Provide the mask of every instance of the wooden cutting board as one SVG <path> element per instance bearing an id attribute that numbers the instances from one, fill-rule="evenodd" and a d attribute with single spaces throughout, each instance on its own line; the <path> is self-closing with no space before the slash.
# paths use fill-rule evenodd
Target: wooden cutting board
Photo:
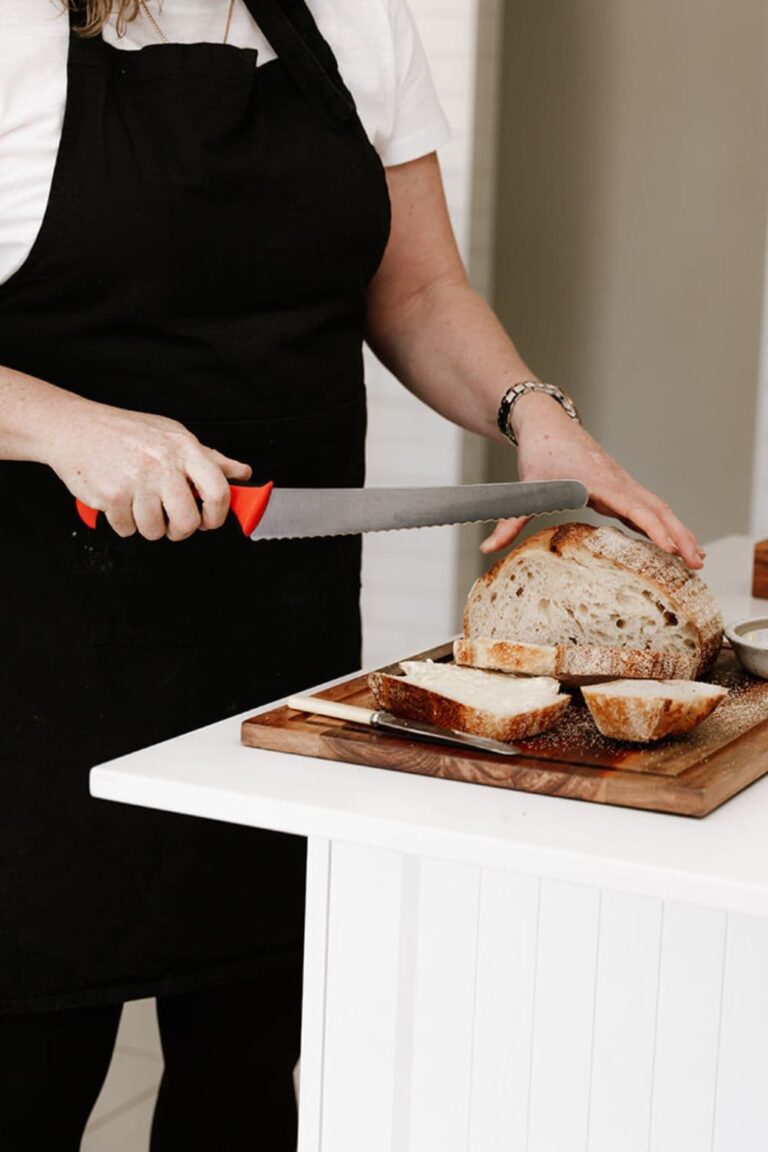
<path id="1" fill-rule="evenodd" d="M 768 771 L 768 682 L 755 679 L 740 669 L 730 651 L 723 651 L 708 681 L 730 688 L 729 694 L 713 715 L 689 735 L 649 745 L 628 744 L 601 737 L 576 690 L 564 721 L 555 730 L 517 745 L 524 750 L 520 757 L 507 757 L 393 736 L 344 722 L 296 712 L 283 706 L 246 720 L 242 726 L 242 743 L 255 747 L 517 790 L 685 815 L 704 816 Z M 317 695 L 368 708 L 376 707 L 364 676 L 357 675 Z M 450 644 L 410 659 L 450 660 Z M 397 673 L 397 664 L 381 670 Z"/>

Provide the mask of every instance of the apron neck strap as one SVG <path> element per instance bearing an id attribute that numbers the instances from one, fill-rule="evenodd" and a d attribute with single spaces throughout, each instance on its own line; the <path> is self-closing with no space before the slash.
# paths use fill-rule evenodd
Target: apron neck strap
<path id="1" fill-rule="evenodd" d="M 68 0 L 68 13 L 70 29 L 75 30 L 82 28 L 85 24 L 86 12 L 86 4 L 85 0 Z"/>
<path id="2" fill-rule="evenodd" d="M 304 0 L 244 0 L 245 5 L 296 85 L 310 102 L 319 107 L 335 124 L 342 125 L 355 115 L 354 101 L 342 81 L 333 52 L 320 32 L 314 19 Z"/>
<path id="3" fill-rule="evenodd" d="M 316 106 L 336 125 L 343 125 L 355 115 L 354 101 L 342 80 L 332 51 L 320 32 L 314 19 L 304 0 L 243 0 L 252 17 L 268 40 L 293 81 L 309 102 Z M 69 27 L 75 32 L 84 26 L 87 8 L 86 0 L 68 0 Z"/>

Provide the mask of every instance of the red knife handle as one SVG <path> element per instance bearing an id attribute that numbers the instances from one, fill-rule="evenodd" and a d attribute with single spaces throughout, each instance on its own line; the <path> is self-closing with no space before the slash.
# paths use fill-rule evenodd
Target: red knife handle
<path id="1" fill-rule="evenodd" d="M 239 522 L 245 535 L 250 536 L 261 520 L 266 510 L 273 489 L 274 483 L 270 481 L 263 485 L 252 486 L 230 485 L 231 498 L 230 503 L 230 509 Z"/>
<path id="2" fill-rule="evenodd" d="M 267 507 L 273 487 L 273 481 L 262 485 L 252 486 L 230 485 L 230 509 L 240 523 L 243 532 L 246 536 L 250 536 L 262 518 Z M 79 500 L 75 500 L 77 511 L 84 524 L 92 530 L 96 527 L 99 511 L 89 507 Z"/>

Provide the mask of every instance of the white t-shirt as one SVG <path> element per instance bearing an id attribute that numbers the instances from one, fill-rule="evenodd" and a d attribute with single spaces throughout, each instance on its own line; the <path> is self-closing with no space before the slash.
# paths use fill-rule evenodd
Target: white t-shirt
<path id="1" fill-rule="evenodd" d="M 25 261 L 39 230 L 48 199 L 62 125 L 66 93 L 66 66 L 69 28 L 67 14 L 56 0 L 0 0 L 0 284 Z M 384 165 L 391 166 L 418 158 L 444 145 L 450 132 L 438 101 L 423 48 L 406 0 L 307 0 L 318 26 L 335 53 L 343 79 L 353 95 L 362 122 Z M 168 40 L 180 42 L 221 41 L 224 31 L 229 0 L 162 0 L 147 0 Z M 241 0 L 236 0 L 229 38 L 231 44 L 259 49 L 259 65 L 268 62 L 275 55 Z M 159 41 L 155 30 L 145 16 L 138 16 L 119 40 L 113 25 L 105 28 L 104 39 L 121 49 L 134 50 Z"/>

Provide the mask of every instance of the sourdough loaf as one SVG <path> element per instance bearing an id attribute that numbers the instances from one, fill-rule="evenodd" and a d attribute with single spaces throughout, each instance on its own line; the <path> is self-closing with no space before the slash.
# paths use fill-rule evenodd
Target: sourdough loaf
<path id="1" fill-rule="evenodd" d="M 570 701 L 569 696 L 560 692 L 560 683 L 555 679 L 543 677 L 517 677 L 486 671 L 427 661 L 403 661 L 400 666 L 404 674 L 399 676 L 376 672 L 369 675 L 368 682 L 378 707 L 399 716 L 506 742 L 536 735 L 558 724 Z"/>
<path id="2" fill-rule="evenodd" d="M 706 584 L 680 560 L 649 542 L 631 538 L 617 528 L 572 524 L 545 530 L 526 540 L 475 582 L 467 600 L 462 638 L 454 645 L 457 664 L 582 681 L 596 677 L 656 679 L 693 679 L 703 674 L 715 659 L 722 641 L 722 621 L 717 602 Z"/>
<path id="3" fill-rule="evenodd" d="M 709 716 L 727 694 L 727 689 L 719 686 L 686 680 L 674 680 L 661 683 L 654 681 L 624 679 L 600 685 L 582 688 L 582 695 L 599 730 L 605 736 L 626 741 L 650 742 L 667 736 L 688 733 Z"/>

